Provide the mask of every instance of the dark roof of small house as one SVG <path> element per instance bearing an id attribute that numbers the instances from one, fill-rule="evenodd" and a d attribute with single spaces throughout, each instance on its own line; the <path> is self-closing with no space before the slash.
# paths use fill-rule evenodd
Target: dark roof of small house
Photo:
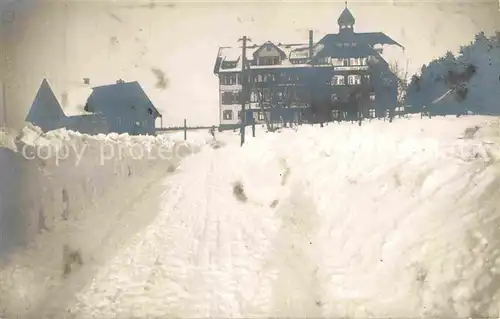
<path id="1" fill-rule="evenodd" d="M 47 130 L 53 129 L 61 119 L 65 118 L 65 115 L 54 93 L 47 80 L 43 79 L 28 113 L 25 120 L 41 127 L 42 129 Z"/>
<path id="2" fill-rule="evenodd" d="M 351 25 L 355 24 L 355 19 L 351 12 L 350 11 L 346 6 L 344 10 L 342 12 L 337 21 L 339 25 L 343 24 L 344 25 Z"/>
<path id="3" fill-rule="evenodd" d="M 140 85 L 136 80 L 132 82 L 124 82 L 94 87 L 88 101 L 94 104 L 109 104 L 117 107 L 121 107 L 125 101 L 135 100 L 139 99 L 147 101 L 149 106 L 153 111 L 156 117 L 162 117 L 161 113 L 156 108 L 151 101 Z"/>

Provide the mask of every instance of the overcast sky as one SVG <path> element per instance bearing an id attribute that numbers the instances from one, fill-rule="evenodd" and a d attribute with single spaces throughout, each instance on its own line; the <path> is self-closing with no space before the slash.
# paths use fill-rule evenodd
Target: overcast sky
<path id="1" fill-rule="evenodd" d="M 7 96 L 9 123 L 15 125 L 24 119 L 42 79 L 47 78 L 59 99 L 64 90 L 70 93 L 88 76 L 92 85 L 108 84 L 121 78 L 127 81 L 138 80 L 164 116 L 164 123 L 168 125 L 181 125 L 185 117 L 191 125 L 218 123 L 218 78 L 212 73 L 218 47 L 236 45 L 239 37 L 246 35 L 259 44 L 267 40 L 279 42 L 307 43 L 308 29 L 313 29 L 316 41 L 326 34 L 337 32 L 337 19 L 344 6 L 344 1 L 282 1 L 212 2 L 208 1 L 167 3 L 160 2 L 155 6 L 146 5 L 149 1 L 104 2 L 78 0 L 74 2 L 64 1 L 57 3 L 16 4 L 15 17 L 7 16 L 3 7 L 1 51 L 5 53 L 2 72 L 7 88 Z M 460 45 L 469 43 L 479 30 L 492 35 L 499 24 L 498 0 L 485 2 L 477 1 L 458 2 L 442 1 L 351 1 L 347 3 L 356 19 L 355 30 L 359 32 L 384 32 L 407 48 L 403 54 L 396 57 L 402 64 L 409 60 L 409 72 L 415 72 L 425 63 L 449 50 L 457 51 Z M 152 68 L 163 70 L 170 82 L 165 90 L 154 87 L 157 80 Z"/>

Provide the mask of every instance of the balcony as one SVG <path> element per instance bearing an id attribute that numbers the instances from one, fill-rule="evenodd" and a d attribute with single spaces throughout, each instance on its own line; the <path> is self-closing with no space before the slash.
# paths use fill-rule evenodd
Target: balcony
<path id="1" fill-rule="evenodd" d="M 369 67 L 368 65 L 364 65 L 354 66 L 350 65 L 352 66 L 335 66 L 334 69 L 336 71 L 365 71 L 369 69 Z"/>
<path id="2" fill-rule="evenodd" d="M 241 91 L 242 89 L 242 85 L 240 84 L 234 84 L 228 85 L 220 84 L 220 91 L 224 92 L 227 91 Z"/>

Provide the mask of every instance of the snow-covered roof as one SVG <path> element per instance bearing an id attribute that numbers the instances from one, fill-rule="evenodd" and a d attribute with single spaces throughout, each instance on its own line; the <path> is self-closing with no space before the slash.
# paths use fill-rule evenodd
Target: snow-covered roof
<path id="1" fill-rule="evenodd" d="M 265 66 L 256 66 L 252 65 L 251 69 L 285 68 L 291 68 L 304 67 L 304 64 L 291 64 L 290 59 L 309 59 L 309 53 L 308 44 L 301 43 L 297 44 L 280 44 L 282 43 L 272 44 L 284 53 L 285 57 L 281 65 Z M 225 73 L 241 71 L 242 60 L 240 59 L 242 51 L 242 46 L 237 47 L 223 47 L 219 49 L 218 59 L 219 61 L 218 66 L 215 71 Z M 246 59 L 250 62 L 254 60 L 254 53 L 263 45 L 257 45 L 247 46 L 246 53 Z M 225 62 L 235 63 L 234 67 L 230 68 L 222 68 L 221 65 Z M 314 45 L 314 53 L 318 52 L 323 47 L 320 45 Z"/>
<path id="2" fill-rule="evenodd" d="M 321 40 L 316 43 L 312 43 L 312 55 L 311 57 L 309 43 L 289 44 L 275 43 L 268 40 L 264 43 L 247 46 L 246 51 L 246 59 L 249 63 L 250 69 L 265 68 L 303 67 L 302 62 L 311 63 L 317 58 L 331 57 L 338 58 L 356 58 L 374 56 L 380 56 L 373 48 L 376 44 L 386 45 L 395 45 L 405 49 L 402 45 L 392 39 L 383 32 L 356 33 L 351 30 L 348 32 L 341 32 L 334 34 L 327 34 Z M 220 47 L 214 68 L 214 73 L 240 72 L 242 69 L 242 63 L 241 59 L 242 49 L 241 45 L 236 47 Z M 278 49 L 282 58 L 280 65 L 261 67 L 256 67 L 253 62 L 255 53 L 267 45 L 271 45 Z M 341 14 L 338 20 L 339 24 L 354 24 L 355 20 L 346 3 L 346 7 Z M 298 61 L 302 64 L 291 63 L 291 60 L 303 60 L 305 61 Z M 349 44 L 349 47 L 344 47 L 344 44 Z"/>
<path id="3" fill-rule="evenodd" d="M 63 105 L 63 110 L 66 116 L 72 116 L 79 115 L 92 114 L 85 111 L 84 107 L 88 99 L 92 92 L 92 88 L 87 86 L 81 86 L 83 87 L 78 87 L 70 89 L 66 93 L 67 98 L 66 103 L 62 103 Z"/>
<path id="4" fill-rule="evenodd" d="M 129 103 L 146 101 L 149 108 L 151 108 L 156 117 L 161 117 L 161 113 L 156 108 L 140 85 L 136 80 L 132 82 L 122 82 L 113 84 L 94 87 L 91 95 L 90 95 L 88 100 L 90 105 L 98 108 L 103 106 L 120 108 Z M 143 103 L 138 103 L 138 105 L 143 105 Z"/>
<path id="5" fill-rule="evenodd" d="M 242 52 L 242 46 L 236 47 L 224 47 L 220 48 L 219 53 L 219 57 L 222 58 L 222 61 L 231 62 L 239 62 Z M 273 44 L 278 48 L 285 53 L 288 59 L 292 53 L 296 51 L 300 51 L 301 53 L 305 50 L 306 54 L 308 54 L 308 44 Z M 254 59 L 254 54 L 262 45 L 253 45 L 246 48 L 246 58 L 249 62 Z"/>
<path id="6" fill-rule="evenodd" d="M 256 45 L 248 46 L 246 50 L 246 59 L 250 65 L 250 69 L 289 68 L 305 67 L 303 63 L 298 64 L 290 62 L 293 60 L 304 60 L 304 62 L 310 62 L 312 58 L 317 57 L 319 58 L 328 56 L 340 58 L 356 57 L 379 56 L 379 54 L 374 51 L 373 46 L 377 44 L 395 45 L 405 48 L 382 32 L 374 32 L 372 33 L 353 33 L 348 35 L 342 34 L 329 34 L 325 36 L 318 42 L 313 44 L 312 50 L 313 54 L 311 58 L 309 55 L 309 45 L 304 43 L 294 44 L 273 44 L 284 53 L 285 59 L 283 59 L 279 65 L 267 66 L 253 66 L 254 54 L 263 45 Z M 220 47 L 214 69 L 214 73 L 221 73 L 240 72 L 242 67 L 241 55 L 242 51 L 242 46 L 236 47 Z M 348 47 L 338 46 L 343 43 L 356 43 L 356 45 Z"/>

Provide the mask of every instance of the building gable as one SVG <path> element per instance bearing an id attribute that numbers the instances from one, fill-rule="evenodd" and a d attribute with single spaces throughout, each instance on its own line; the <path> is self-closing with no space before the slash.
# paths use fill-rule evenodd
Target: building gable
<path id="1" fill-rule="evenodd" d="M 39 127 L 44 131 L 47 131 L 59 128 L 63 119 L 66 117 L 60 105 L 47 80 L 45 78 L 41 84 L 25 120 Z"/>
<path id="2" fill-rule="evenodd" d="M 286 54 L 277 46 L 271 42 L 267 41 L 255 51 L 253 55 L 254 55 L 255 58 L 268 57 L 279 57 L 280 59 L 284 59 L 286 58 Z"/>

